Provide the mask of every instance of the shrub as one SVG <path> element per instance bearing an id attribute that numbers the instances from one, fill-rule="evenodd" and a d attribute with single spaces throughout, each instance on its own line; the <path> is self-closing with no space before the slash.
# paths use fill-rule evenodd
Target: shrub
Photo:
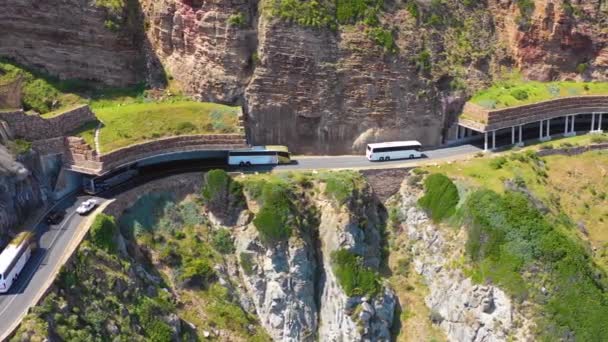
<path id="1" fill-rule="evenodd" d="M 265 182 L 261 194 L 262 207 L 254 218 L 253 223 L 260 235 L 262 242 L 269 244 L 280 242 L 288 239 L 291 235 L 292 227 L 295 223 L 295 218 L 292 212 L 293 210 L 290 195 L 291 191 L 288 185 L 281 182 Z"/>
<path id="2" fill-rule="evenodd" d="M 513 89 L 510 94 L 516 99 L 522 101 L 528 99 L 529 96 L 526 90 L 520 89 Z"/>
<path id="3" fill-rule="evenodd" d="M 245 274 L 250 275 L 252 275 L 254 270 L 253 269 L 254 266 L 253 259 L 252 255 L 250 253 L 242 252 L 240 254 L 240 262 Z"/>
<path id="4" fill-rule="evenodd" d="M 424 49 L 416 56 L 414 60 L 417 67 L 419 71 L 426 72 L 430 72 L 432 67 L 431 57 L 431 53 L 428 49 Z"/>
<path id="5" fill-rule="evenodd" d="M 338 205 L 343 205 L 350 199 L 357 188 L 359 188 L 364 181 L 360 173 L 355 171 L 342 171 L 338 172 L 328 172 L 319 177 L 326 183 L 325 194 L 334 199 Z"/>
<path id="6" fill-rule="evenodd" d="M 539 340 L 559 340 L 565 331 L 570 331 L 578 340 L 593 340 L 597 336 L 605 336 L 608 331 L 604 320 L 597 317 L 608 317 L 608 302 L 600 298 L 605 295 L 605 282 L 603 273 L 594 266 L 592 259 L 584 247 L 543 215 L 530 201 L 525 195 L 517 192 L 507 192 L 503 195 L 489 190 L 478 190 L 469 196 L 463 206 L 468 229 L 468 239 L 466 243 L 467 254 L 475 266 L 474 277 L 479 281 L 490 281 L 503 287 L 512 295 L 520 299 L 525 298 L 527 290 L 538 291 L 537 279 L 543 279 L 543 285 L 551 290 L 541 301 L 536 297 L 532 297 L 542 308 L 546 315 L 539 319 L 539 326 L 551 329 L 540 329 L 541 333 Z M 531 278 L 523 278 L 522 274 L 534 272 Z"/>
<path id="7" fill-rule="evenodd" d="M 434 222 L 438 222 L 454 214 L 456 206 L 459 201 L 458 189 L 448 177 L 442 174 L 436 173 L 427 177 L 424 183 L 425 191 L 424 196 L 419 199 L 419 204 L 429 215 Z"/>
<path id="8" fill-rule="evenodd" d="M 178 280 L 189 286 L 196 286 L 200 285 L 204 286 L 208 285 L 215 275 L 215 272 L 209 260 L 203 259 L 193 258 L 185 261 L 183 266 L 179 273 Z"/>
<path id="9" fill-rule="evenodd" d="M 227 229 L 222 228 L 215 231 L 213 234 L 212 242 L 215 249 L 219 252 L 223 254 L 229 254 L 234 252 L 234 245 L 230 231 Z"/>
<path id="10" fill-rule="evenodd" d="M 118 232 L 118 230 L 115 219 L 114 217 L 101 213 L 96 216 L 94 221 L 89 231 L 91 242 L 98 247 L 111 253 L 115 252 L 116 250 L 115 238 Z"/>
<path id="11" fill-rule="evenodd" d="M 181 122 L 177 125 L 176 129 L 175 134 L 178 135 L 192 132 L 197 130 L 197 126 L 190 122 Z"/>
<path id="12" fill-rule="evenodd" d="M 603 143 L 608 142 L 608 135 L 604 134 L 595 134 L 593 135 L 592 135 L 591 139 L 590 139 L 592 143 Z"/>
<path id="13" fill-rule="evenodd" d="M 225 224 L 230 225 L 235 223 L 238 214 L 244 207 L 245 201 L 241 184 L 235 181 L 223 170 L 216 169 L 208 172 L 204 175 L 204 183 L 201 190 L 203 200 L 208 209 L 219 219 Z"/>
<path id="14" fill-rule="evenodd" d="M 406 5 L 406 9 L 410 14 L 413 17 L 417 19 L 420 17 L 420 11 L 417 2 L 414 0 L 410 0 L 412 1 L 408 1 Z"/>
<path id="15" fill-rule="evenodd" d="M 397 52 L 397 46 L 394 39 L 392 31 L 388 29 L 380 27 L 374 27 L 367 29 L 367 36 L 377 44 L 383 47 L 384 51 L 391 53 Z"/>
<path id="16" fill-rule="evenodd" d="M 369 268 L 364 266 L 361 257 L 345 249 L 335 250 L 331 255 L 332 267 L 338 282 L 344 291 L 349 296 L 373 296 L 380 291 L 380 286 L 379 277 L 376 272 Z"/>
<path id="17" fill-rule="evenodd" d="M 586 71 L 587 71 L 588 67 L 589 67 L 588 63 L 581 63 L 577 65 L 576 69 L 577 73 L 582 74 Z"/>
<path id="18" fill-rule="evenodd" d="M 242 12 L 238 12 L 240 13 L 230 15 L 228 19 L 228 23 L 230 26 L 239 27 L 243 27 L 246 25 L 246 21 L 245 17 Z"/>
<path id="19" fill-rule="evenodd" d="M 489 163 L 489 165 L 492 169 L 496 170 L 501 169 L 504 165 L 508 163 L 508 161 L 506 157 L 502 156 L 498 157 L 496 157 L 491 159 Z"/>

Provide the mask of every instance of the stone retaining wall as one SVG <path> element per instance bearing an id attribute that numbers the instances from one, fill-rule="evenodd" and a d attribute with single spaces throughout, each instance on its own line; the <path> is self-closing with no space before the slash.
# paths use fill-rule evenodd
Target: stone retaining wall
<path id="1" fill-rule="evenodd" d="M 26 140 L 33 141 L 65 136 L 79 127 L 88 122 L 96 120 L 95 116 L 88 105 L 82 105 L 57 116 L 46 119 L 38 115 L 28 115 L 22 110 L 7 112 L 0 112 L 0 120 L 7 122 L 13 134 L 17 138 L 21 138 Z"/>
<path id="2" fill-rule="evenodd" d="M 129 146 L 103 155 L 99 155 L 87 145 L 82 138 L 76 137 L 68 137 L 64 139 L 64 160 L 71 170 L 90 174 L 101 174 L 119 166 L 137 161 L 137 160 L 169 153 L 194 151 L 203 150 L 226 150 L 245 147 L 247 146 L 244 134 L 214 134 L 212 135 L 197 135 L 179 136 L 160 139 Z"/>
<path id="3" fill-rule="evenodd" d="M 489 110 L 468 101 L 463 108 L 463 113 L 459 121 L 462 125 L 468 127 L 481 131 L 489 131 L 538 121 L 548 119 L 574 114 L 587 114 L 595 112 L 601 112 L 608 113 L 608 96 L 602 95 L 595 96 L 578 96 L 562 98 L 509 108 Z"/>
<path id="4" fill-rule="evenodd" d="M 581 154 L 589 151 L 600 150 L 608 149 L 608 143 L 599 143 L 601 144 L 596 144 L 584 146 L 572 147 L 552 149 L 541 150 L 537 152 L 537 156 L 541 157 L 553 155 L 568 155 L 568 156 Z"/>

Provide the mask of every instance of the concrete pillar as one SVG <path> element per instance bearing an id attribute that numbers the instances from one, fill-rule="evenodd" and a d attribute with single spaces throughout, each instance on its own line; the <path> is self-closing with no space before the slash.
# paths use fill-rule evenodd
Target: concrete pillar
<path id="1" fill-rule="evenodd" d="M 593 132 L 595 127 L 595 113 L 592 113 L 591 129 L 591 132 Z"/>
<path id="2" fill-rule="evenodd" d="M 603 132 L 602 127 L 602 118 L 604 113 L 600 113 L 598 114 L 599 118 L 598 127 L 598 132 Z"/>
<path id="3" fill-rule="evenodd" d="M 522 131 L 523 125 L 519 125 L 519 144 L 521 145 L 523 144 L 522 137 Z"/>
<path id="4" fill-rule="evenodd" d="M 546 122 L 546 138 L 549 139 L 550 139 L 550 120 L 552 119 L 547 119 Z"/>
<path id="5" fill-rule="evenodd" d="M 512 126 L 511 129 L 511 144 L 514 145 L 515 143 L 515 126 Z"/>
<path id="6" fill-rule="evenodd" d="M 492 131 L 492 149 L 493 151 L 496 147 L 496 142 L 495 135 L 496 131 L 494 131 L 496 130 Z"/>
<path id="7" fill-rule="evenodd" d="M 566 116 L 565 119 L 564 134 L 565 137 L 568 133 L 568 120 L 569 116 Z"/>
<path id="8" fill-rule="evenodd" d="M 542 140 L 543 136 L 543 128 L 544 120 L 541 120 L 540 122 L 539 129 L 540 127 L 539 136 L 539 140 Z"/>
<path id="9" fill-rule="evenodd" d="M 488 136 L 487 132 L 484 132 L 484 151 L 487 151 L 488 149 Z"/>
<path id="10" fill-rule="evenodd" d="M 572 115 L 571 120 L 571 128 L 570 133 L 573 134 L 574 134 L 575 130 L 575 119 L 576 115 Z"/>

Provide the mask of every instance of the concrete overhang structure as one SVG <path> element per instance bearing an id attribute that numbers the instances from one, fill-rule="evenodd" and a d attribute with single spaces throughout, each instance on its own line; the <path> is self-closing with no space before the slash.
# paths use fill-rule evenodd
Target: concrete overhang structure
<path id="1" fill-rule="evenodd" d="M 591 131 L 601 131 L 602 113 L 608 113 L 608 95 L 589 95 L 587 96 L 576 96 L 559 98 L 530 104 L 497 109 L 487 109 L 471 102 L 466 103 L 457 122 L 457 139 L 462 139 L 461 128 L 465 131 L 469 130 L 484 134 L 485 138 L 485 146 L 487 150 L 487 135 L 491 132 L 493 140 L 492 147 L 494 149 L 495 132 L 502 129 L 512 129 L 512 143 L 516 144 L 515 129 L 519 128 L 519 143 L 521 143 L 521 130 L 524 125 L 540 123 L 540 139 L 550 139 L 549 126 L 550 119 L 565 118 L 564 135 L 574 134 L 574 120 L 577 115 L 586 114 L 592 114 Z"/>

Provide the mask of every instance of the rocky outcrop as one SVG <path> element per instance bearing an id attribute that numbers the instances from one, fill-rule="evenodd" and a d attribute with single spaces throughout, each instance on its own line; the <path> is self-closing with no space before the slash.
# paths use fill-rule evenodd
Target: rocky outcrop
<path id="1" fill-rule="evenodd" d="M 132 30 L 140 30 L 136 27 L 128 27 L 127 23 L 117 29 L 110 29 L 105 23 L 108 19 L 107 11 L 103 8 L 95 5 L 95 1 L 83 0 L 53 1 L 17 0 L 6 0 L 1 3 L 3 9 L 0 13 L 0 56 L 9 57 L 21 63 L 38 68 L 64 79 L 79 79 L 95 81 L 118 86 L 133 84 L 143 80 L 144 70 L 143 56 L 140 52 L 141 40 Z M 124 1 L 131 6 L 130 21 L 137 26 L 137 1 Z"/>
<path id="2" fill-rule="evenodd" d="M 214 0 L 209 1 L 171 0 L 142 0 L 141 2 L 150 26 L 147 33 L 152 46 L 165 65 L 170 76 L 178 80 L 185 90 L 196 95 L 203 100 L 211 101 L 237 103 L 241 101 L 245 87 L 252 70 L 252 57 L 255 51 L 257 36 L 252 24 L 256 19 L 257 1 L 239 0 L 234 1 Z"/>
<path id="3" fill-rule="evenodd" d="M 339 249 L 346 249 L 364 258 L 365 265 L 377 270 L 380 266 L 381 238 L 379 228 L 381 220 L 374 201 L 368 198 L 359 203 L 369 203 L 358 208 L 353 212 L 342 207 L 337 210 L 333 203 L 327 201 L 321 205 L 321 215 L 319 229 L 320 249 L 323 273 L 320 280 L 322 291 L 320 300 L 319 325 L 319 340 L 324 341 L 390 341 L 390 333 L 396 301 L 395 295 L 390 288 L 384 287 L 381 294 L 373 298 L 362 296 L 348 297 L 341 288 L 332 269 L 331 253 Z"/>
<path id="4" fill-rule="evenodd" d="M 361 296 L 347 296 L 332 271 L 331 253 L 339 249 L 346 249 L 361 257 L 367 267 L 378 269 L 380 262 L 380 215 L 377 211 L 377 203 L 371 198 L 371 191 L 368 187 L 364 193 L 359 195 L 356 202 L 366 204 L 350 209 L 344 206 L 338 206 L 333 202 L 319 195 L 311 199 L 312 212 L 318 212 L 318 227 L 307 229 L 303 226 L 295 229 L 290 239 L 272 246 L 262 243 L 253 223 L 237 230 L 236 235 L 236 249 L 239 256 L 243 284 L 254 305 L 262 324 L 275 341 L 389 341 L 396 301 L 395 293 L 384 285 L 379 294 L 372 298 Z M 257 211 L 257 203 L 248 201 L 250 210 Z M 300 215 L 301 221 L 310 223 L 313 219 Z"/>
<path id="5" fill-rule="evenodd" d="M 605 1 L 598 0 L 582 1 L 552 1 L 548 0 L 534 1 L 534 8 L 528 16 L 522 16 L 516 1 L 489 1 L 490 9 L 493 14 L 501 41 L 505 42 L 512 50 L 513 57 L 517 65 L 521 67 L 527 77 L 537 80 L 546 81 L 557 79 L 593 79 L 608 80 L 608 66 L 606 57 L 608 53 L 608 35 L 603 29 L 608 22 L 607 6 Z"/>
<path id="6" fill-rule="evenodd" d="M 532 324 L 518 309 L 505 292 L 496 286 L 474 284 L 471 279 L 465 276 L 460 268 L 450 266 L 462 256 L 465 237 L 462 229 L 458 232 L 445 230 L 433 224 L 422 210 L 417 207 L 418 192 L 404 182 L 400 193 L 402 198 L 400 209 L 404 218 L 403 225 L 410 241 L 414 268 L 423 278 L 429 289 L 429 293 L 425 300 L 426 304 L 431 310 L 431 320 L 442 328 L 450 341 L 506 341 L 512 338 L 518 341 L 532 340 L 531 330 Z"/>
<path id="7" fill-rule="evenodd" d="M 43 176 L 37 156 L 33 153 L 20 157 L 20 162 L 14 159 L 4 146 L 0 145 L 0 237 L 3 237 L 14 229 L 39 208 L 43 206 L 46 202 L 49 189 Z M 28 165 L 28 169 L 23 165 Z"/>

